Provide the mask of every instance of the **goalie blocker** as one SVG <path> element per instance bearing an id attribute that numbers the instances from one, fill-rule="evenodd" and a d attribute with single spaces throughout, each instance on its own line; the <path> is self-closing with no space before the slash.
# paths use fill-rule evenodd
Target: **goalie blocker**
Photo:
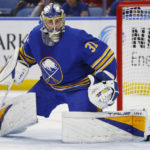
<path id="1" fill-rule="evenodd" d="M 145 140 L 149 138 L 150 132 L 150 123 L 149 123 L 146 111 L 140 111 L 136 110 L 134 111 L 127 111 L 107 112 L 77 112 L 65 112 L 63 113 L 62 132 L 62 141 L 65 142 L 77 143 L 96 142 L 110 142 L 115 141 L 113 142 L 120 141 L 141 141 Z"/>

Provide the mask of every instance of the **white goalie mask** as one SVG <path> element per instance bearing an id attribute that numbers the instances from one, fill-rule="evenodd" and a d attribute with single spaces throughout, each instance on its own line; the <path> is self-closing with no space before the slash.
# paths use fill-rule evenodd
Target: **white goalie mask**
<path id="1" fill-rule="evenodd" d="M 43 25 L 42 32 L 47 33 L 48 33 L 48 35 L 51 41 L 55 43 L 59 41 L 62 35 L 65 30 L 65 17 L 64 12 L 60 5 L 56 3 L 50 3 L 50 4 L 46 6 L 43 10 L 41 14 L 41 20 Z"/>

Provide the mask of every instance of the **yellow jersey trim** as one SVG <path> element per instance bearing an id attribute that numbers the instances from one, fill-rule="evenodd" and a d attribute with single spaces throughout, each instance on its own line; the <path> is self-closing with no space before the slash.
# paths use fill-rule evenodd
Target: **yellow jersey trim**
<path id="1" fill-rule="evenodd" d="M 101 57 L 96 60 L 91 66 L 93 68 L 102 60 L 110 49 L 108 46 L 107 48 L 104 52 Z"/>

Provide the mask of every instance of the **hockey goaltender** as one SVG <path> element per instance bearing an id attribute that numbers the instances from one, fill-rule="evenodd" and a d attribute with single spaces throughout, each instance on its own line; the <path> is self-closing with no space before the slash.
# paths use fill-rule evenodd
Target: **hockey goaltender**
<path id="1" fill-rule="evenodd" d="M 82 30 L 73 28 L 65 25 L 65 15 L 59 4 L 55 3 L 51 3 L 45 7 L 41 14 L 41 22 L 30 33 L 25 43 L 20 48 L 16 49 L 14 55 L 10 58 L 8 62 L 0 71 L 0 84 L 8 85 L 8 90 L 4 98 L 1 99 L 0 112 L 0 136 L 6 136 L 9 134 L 14 134 L 25 131 L 27 127 L 38 122 L 37 115 L 48 118 L 53 109 L 60 104 L 68 104 L 69 111 L 62 114 L 62 140 L 65 142 L 97 142 L 125 140 L 145 140 L 148 134 L 148 125 L 146 111 L 142 110 L 138 111 L 121 112 L 106 112 L 104 109 L 114 104 L 115 100 L 118 95 L 118 86 L 116 78 L 116 61 L 114 53 L 108 45 Z M 40 79 L 26 94 L 10 99 L 6 98 L 9 91 L 13 83 L 17 84 L 21 84 L 28 73 L 29 68 L 37 63 L 41 69 L 42 75 Z"/>

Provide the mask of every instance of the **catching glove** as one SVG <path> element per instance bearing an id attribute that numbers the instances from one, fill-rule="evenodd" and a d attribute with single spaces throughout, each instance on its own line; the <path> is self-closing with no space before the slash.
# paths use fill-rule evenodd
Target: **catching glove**
<path id="1" fill-rule="evenodd" d="M 102 82 L 94 84 L 94 77 L 91 75 L 88 76 L 91 82 L 91 83 L 88 89 L 88 95 L 90 102 L 94 104 L 96 106 L 101 109 L 103 109 L 113 104 L 114 102 L 114 98 L 113 100 L 115 91 L 114 86 L 114 82 L 115 81 L 111 80 L 104 82 Z"/>

